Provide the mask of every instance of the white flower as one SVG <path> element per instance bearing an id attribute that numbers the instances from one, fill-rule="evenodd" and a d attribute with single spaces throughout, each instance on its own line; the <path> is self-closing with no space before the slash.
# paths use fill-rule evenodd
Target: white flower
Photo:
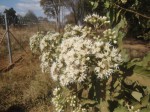
<path id="1" fill-rule="evenodd" d="M 30 44 L 29 42 L 30 46 L 30 50 L 31 49 L 33 53 L 37 53 L 41 51 L 40 50 L 39 46 L 40 42 L 44 35 L 42 34 L 44 33 L 38 33 L 34 35 L 30 38 Z"/>
<path id="2" fill-rule="evenodd" d="M 50 69 L 51 75 L 54 81 L 57 81 L 58 79 L 58 75 L 56 73 L 56 66 L 57 68 L 56 62 L 54 62 L 51 67 L 51 71 Z"/>
<path id="3" fill-rule="evenodd" d="M 55 47 L 54 44 L 58 44 L 59 43 L 60 35 L 59 33 L 49 33 L 51 32 L 47 33 L 48 34 L 44 36 L 40 43 L 40 49 L 42 52 L 45 51 L 53 51 L 51 50 L 55 49 L 56 45 Z"/>

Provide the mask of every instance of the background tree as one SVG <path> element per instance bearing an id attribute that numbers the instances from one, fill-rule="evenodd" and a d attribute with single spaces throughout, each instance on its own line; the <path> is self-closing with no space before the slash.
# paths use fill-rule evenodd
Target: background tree
<path id="1" fill-rule="evenodd" d="M 65 24 L 72 24 L 76 23 L 74 18 L 74 14 L 72 13 L 69 14 L 64 17 L 65 21 Z"/>
<path id="2" fill-rule="evenodd" d="M 16 11 L 12 8 L 8 9 L 4 9 L 6 10 L 3 12 L 7 14 L 8 24 L 8 25 L 15 24 L 13 25 L 17 24 L 18 20 L 16 15 Z"/>
<path id="3" fill-rule="evenodd" d="M 1 12 L 0 14 L 0 24 L 3 24 L 4 20 L 4 16 Z"/>
<path id="4" fill-rule="evenodd" d="M 84 0 L 64 0 L 64 2 L 63 2 L 66 7 L 70 10 L 74 18 L 75 24 L 81 23 L 82 19 L 83 21 L 84 14 L 83 10 L 84 4 Z"/>
<path id="5" fill-rule="evenodd" d="M 58 29 L 57 27 L 58 30 L 60 26 L 60 8 L 61 6 L 59 5 L 62 5 L 62 0 L 40 0 L 40 4 L 43 8 L 44 12 L 48 17 L 52 18 L 56 18 L 57 24 Z"/>
<path id="6" fill-rule="evenodd" d="M 84 2 L 87 0 L 41 0 L 40 3 L 43 8 L 45 14 L 49 16 L 49 17 L 53 17 L 57 19 L 57 23 L 60 24 L 60 12 L 62 7 L 65 7 L 69 9 L 70 13 L 72 13 L 76 24 L 80 23 L 83 19 L 84 15 L 84 11 L 83 6 L 84 8 Z"/>
<path id="7" fill-rule="evenodd" d="M 84 8 L 86 16 L 88 14 L 96 13 L 102 16 L 106 16 L 107 10 L 106 12 L 105 5 L 105 0 L 84 0 Z"/>
<path id="8" fill-rule="evenodd" d="M 38 22 L 38 19 L 34 12 L 30 10 L 27 10 L 29 11 L 25 14 L 24 18 L 28 20 L 29 22 L 36 23 Z"/>

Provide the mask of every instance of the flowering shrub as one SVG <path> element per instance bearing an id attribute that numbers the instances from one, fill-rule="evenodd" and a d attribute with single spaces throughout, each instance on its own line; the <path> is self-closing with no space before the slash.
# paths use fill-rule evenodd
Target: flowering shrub
<path id="1" fill-rule="evenodd" d="M 98 40 L 88 39 L 81 37 L 73 37 L 62 41 L 60 48 L 61 50 L 58 58 L 56 62 L 52 66 L 52 71 L 51 69 L 52 74 L 51 74 L 53 79 L 59 81 L 62 86 L 66 86 L 72 83 L 80 83 L 84 81 L 89 77 L 90 77 L 92 70 L 97 76 L 97 78 L 102 78 L 109 77 L 118 67 L 118 63 L 122 62 L 121 61 L 121 55 L 119 54 L 117 49 L 112 46 L 109 42 L 105 43 L 100 39 L 98 42 Z"/>
<path id="2" fill-rule="evenodd" d="M 60 44 L 59 48 L 60 52 L 57 59 L 56 60 L 52 65 L 51 70 L 51 74 L 52 78 L 56 81 L 59 81 L 62 86 L 66 86 L 72 83 L 81 83 L 85 81 L 85 80 L 93 74 L 90 72 L 95 72 L 93 73 L 97 75 L 97 78 L 106 78 L 110 76 L 117 69 L 119 64 L 122 60 L 121 61 L 121 56 L 117 49 L 113 44 L 116 44 L 116 36 L 115 32 L 110 29 L 106 30 L 101 34 L 102 31 L 99 32 L 99 29 L 104 25 L 110 22 L 108 21 L 107 21 L 106 17 L 100 17 L 97 15 L 93 14 L 92 16 L 87 16 L 84 21 L 88 24 L 94 25 L 92 27 L 88 26 L 75 26 L 71 28 L 73 29 L 70 28 L 69 32 L 65 32 L 64 34 L 64 38 Z"/>
<path id="3" fill-rule="evenodd" d="M 84 20 L 85 24 L 84 26 L 75 26 L 67 25 L 64 30 L 64 34 L 54 33 L 48 32 L 42 39 L 37 35 L 37 39 L 32 37 L 30 42 L 31 48 L 33 52 L 40 50 L 41 54 L 40 58 L 41 62 L 41 67 L 43 72 L 50 72 L 51 76 L 54 81 L 58 82 L 59 87 L 55 88 L 53 92 L 54 96 L 52 100 L 53 103 L 56 108 L 56 112 L 68 112 L 66 111 L 75 112 L 96 112 L 101 111 L 101 101 L 103 100 L 108 103 L 108 100 L 112 100 L 116 92 L 122 92 L 119 94 L 123 94 L 121 89 L 122 83 L 118 81 L 123 79 L 120 68 L 119 67 L 123 61 L 120 52 L 117 48 L 117 36 L 116 32 L 108 27 L 109 22 L 106 17 L 102 17 L 95 14 L 87 16 Z M 122 100 L 125 104 L 126 99 Z M 109 94 L 106 93 L 108 89 Z M 119 86 L 120 88 L 116 90 Z M 110 81 L 110 77 L 112 80 Z M 108 95 L 106 98 L 106 94 Z M 108 87 L 105 86 L 108 85 Z"/>
<path id="4" fill-rule="evenodd" d="M 39 31 L 37 34 L 33 35 L 30 39 L 30 44 L 29 42 L 30 48 L 31 49 L 33 53 L 37 53 L 41 51 L 40 50 L 39 46 L 40 42 L 44 35 L 41 31 L 41 34 Z"/>

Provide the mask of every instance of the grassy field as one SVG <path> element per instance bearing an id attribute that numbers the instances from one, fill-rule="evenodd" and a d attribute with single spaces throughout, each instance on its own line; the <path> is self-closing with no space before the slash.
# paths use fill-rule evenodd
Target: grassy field
<path id="1" fill-rule="evenodd" d="M 51 79 L 49 74 L 43 74 L 41 71 L 40 64 L 38 56 L 33 56 L 29 48 L 29 38 L 40 29 L 36 26 L 32 27 L 29 27 L 17 29 L 14 28 L 9 30 L 14 34 L 14 35 L 27 52 L 27 53 L 15 42 L 11 36 L 12 42 L 13 61 L 17 60 L 20 56 L 22 56 L 22 60 L 18 63 L 9 71 L 5 73 L 0 73 L 0 112 L 2 112 L 12 110 L 16 108 L 20 108 L 21 112 L 25 111 L 30 112 L 53 112 L 53 107 L 51 103 L 52 91 L 52 89 L 55 85 L 53 81 Z M 131 58 L 138 57 L 143 57 L 149 50 L 150 52 L 150 46 L 148 42 L 146 43 L 141 43 L 140 41 L 126 40 L 123 47 L 127 49 L 130 54 Z M 4 39 L 2 43 L 0 45 L 0 69 L 1 69 L 9 65 L 8 54 L 8 53 L 6 45 L 6 40 Z M 150 87 L 150 82 L 148 81 L 150 80 L 145 77 L 141 77 L 133 76 L 129 78 L 131 78 L 135 80 L 137 80 L 142 84 Z M 50 26 L 42 26 L 40 30 L 42 30 L 47 31 L 52 29 L 53 30 Z M 2 37 L 5 31 L 1 27 L 0 32 L 0 36 Z"/>

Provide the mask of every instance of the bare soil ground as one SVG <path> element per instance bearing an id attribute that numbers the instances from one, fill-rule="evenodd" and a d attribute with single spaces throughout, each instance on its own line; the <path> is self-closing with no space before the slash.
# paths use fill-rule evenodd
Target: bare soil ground
<path id="1" fill-rule="evenodd" d="M 139 58 L 145 56 L 149 51 L 150 53 L 150 41 L 144 41 L 133 39 L 127 39 L 123 40 L 124 44 L 123 42 L 123 47 L 125 50 L 126 48 L 129 54 L 130 54 L 131 58 Z"/>

